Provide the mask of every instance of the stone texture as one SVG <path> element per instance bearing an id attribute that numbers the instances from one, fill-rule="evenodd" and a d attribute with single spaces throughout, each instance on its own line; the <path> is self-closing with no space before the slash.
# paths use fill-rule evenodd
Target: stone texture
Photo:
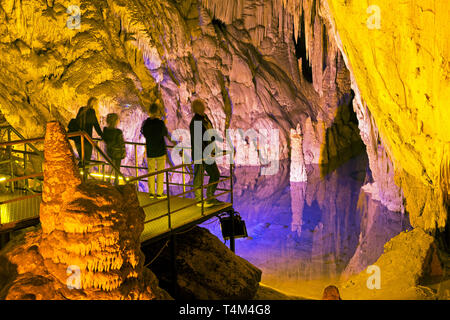
<path id="1" fill-rule="evenodd" d="M 47 126 L 45 141 L 44 185 L 40 211 L 41 229 L 25 234 L 24 238 L 9 244 L 1 254 L 8 267 L 1 269 L 6 276 L 13 270 L 13 275 L 4 285 L 3 294 L 6 299 L 154 299 L 171 298 L 159 288 L 152 272 L 143 268 L 144 256 L 140 249 L 140 235 L 143 230 L 144 214 L 139 205 L 135 188 L 129 185 L 115 187 L 92 182 L 82 183 L 78 169 L 64 130 L 58 122 L 50 122 Z"/>
<path id="2" fill-rule="evenodd" d="M 426 233 L 420 228 L 413 229 L 415 230 L 403 232 L 385 244 L 384 252 L 381 256 L 373 265 L 380 267 L 380 289 L 369 289 L 367 285 L 368 280 L 371 274 L 364 272 L 350 278 L 342 287 L 342 295 L 349 299 L 436 299 L 435 295 L 433 291 L 420 285 L 429 277 L 441 277 L 443 274 L 443 267 L 441 263 L 434 238 Z"/>
<path id="3" fill-rule="evenodd" d="M 303 138 L 300 126 L 295 129 L 291 129 L 290 139 L 291 141 L 291 158 L 290 167 L 291 165 L 290 172 L 290 181 L 295 182 L 303 182 L 307 181 L 307 175 L 305 162 L 303 152 Z"/>
<path id="4" fill-rule="evenodd" d="M 400 5 L 387 1 L 376 1 L 380 15 L 379 26 L 374 25 L 374 13 L 368 14 L 368 3 L 355 1 L 326 0 L 329 12 L 325 14 L 333 26 L 349 69 L 355 78 L 354 88 L 366 103 L 375 121 L 388 155 L 395 165 L 398 185 L 403 188 L 407 209 L 410 213 L 412 225 L 431 231 L 445 228 L 448 213 L 439 201 L 441 190 L 440 181 L 442 160 L 446 157 L 445 146 L 448 142 L 448 116 L 450 91 L 448 87 L 450 65 L 448 61 L 449 51 L 448 40 L 450 32 L 446 26 L 450 10 L 448 3 L 429 0 L 419 2 L 408 1 Z M 414 187 L 414 192 L 405 190 Z"/>
<path id="5" fill-rule="evenodd" d="M 232 299 L 248 300 L 253 298 L 258 290 L 261 277 L 261 271 L 243 259 L 233 253 L 216 237 L 207 230 L 200 227 L 195 227 L 188 232 L 177 235 L 176 257 L 177 269 L 177 292 L 176 299 L 197 299 L 201 300 Z M 168 285 L 172 282 L 170 267 L 170 248 L 164 248 L 159 257 L 149 266 L 160 280 Z M 143 249 L 148 260 L 152 260 L 166 241 L 159 242 Z"/>
<path id="6" fill-rule="evenodd" d="M 300 34 L 298 15 L 288 15 L 280 0 L 273 0 L 266 6 L 255 0 L 227 1 L 231 11 L 211 9 L 218 3 L 193 0 L 132 2 L 119 0 L 84 0 L 80 2 L 81 14 L 80 29 L 69 29 L 65 23 L 70 18 L 65 9 L 73 2 L 58 0 L 50 5 L 34 0 L 28 0 L 15 6 L 13 0 L 6 0 L 1 3 L 0 51 L 4 77 L 0 79 L 0 109 L 10 124 L 17 128 L 27 137 L 42 136 L 46 121 L 54 119 L 66 124 L 80 106 L 85 105 L 90 95 L 100 98 L 100 105 L 97 111 L 101 124 L 105 124 L 106 113 L 117 112 L 121 119 L 118 127 L 124 131 L 125 140 L 144 141 L 138 129 L 146 116 L 148 104 L 157 100 L 163 104 L 169 130 L 187 128 L 191 117 L 190 102 L 199 96 L 207 102 L 209 115 L 215 127 L 222 131 L 226 128 L 280 129 L 280 156 L 288 159 L 290 147 L 289 131 L 300 123 L 304 132 L 307 124 L 316 128 L 305 137 L 304 151 L 306 163 L 327 162 L 329 157 L 321 157 L 322 144 L 326 150 L 325 132 L 333 123 L 340 98 L 350 90 L 349 77 L 339 51 L 332 41 L 331 30 L 317 14 L 318 7 L 308 0 L 300 9 L 304 10 L 305 20 L 314 21 L 314 25 L 306 24 L 303 33 L 307 35 L 305 57 L 297 60 L 294 36 Z M 303 61 L 312 65 L 314 72 L 313 83 L 306 81 L 304 75 L 307 71 L 299 68 Z M 351 137 L 343 135 L 339 142 L 347 148 L 354 141 Z M 134 155 L 131 150 L 124 164 L 134 164 Z M 139 161 L 143 161 L 143 148 L 138 151 Z"/>
<path id="7" fill-rule="evenodd" d="M 361 216 L 360 235 L 359 233 L 358 245 L 352 257 L 341 275 L 342 280 L 347 279 L 352 275 L 358 274 L 365 270 L 367 266 L 374 264 L 378 258 L 382 255 L 384 244 L 403 231 L 411 229 L 407 215 L 400 212 L 391 212 L 384 206 L 379 206 L 379 201 L 374 199 L 373 194 L 365 191 L 365 185 L 360 192 L 358 201 L 357 214 Z"/>

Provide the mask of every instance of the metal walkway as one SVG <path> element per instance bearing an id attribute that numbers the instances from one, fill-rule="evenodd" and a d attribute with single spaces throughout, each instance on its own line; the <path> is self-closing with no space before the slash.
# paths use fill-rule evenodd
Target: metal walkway
<path id="1" fill-rule="evenodd" d="M 163 238 L 176 235 L 176 233 L 201 223 L 221 213 L 233 211 L 233 165 L 229 166 L 230 171 L 228 176 L 221 176 L 218 182 L 217 194 L 211 198 L 225 197 L 229 198 L 231 202 L 220 202 L 216 205 L 211 207 L 205 207 L 204 203 L 210 199 L 202 198 L 200 202 L 192 198 L 195 190 L 192 185 L 186 183 L 186 176 L 190 174 L 188 168 L 192 163 L 184 163 L 184 150 L 180 149 L 182 164 L 169 167 L 157 172 L 147 173 L 146 158 L 138 159 L 138 154 L 146 154 L 145 143 L 125 142 L 134 149 L 134 166 L 126 165 L 116 168 L 100 146 L 101 141 L 93 139 L 83 132 L 69 133 L 67 137 L 80 137 L 84 149 L 84 143 L 90 143 L 93 147 L 93 160 L 88 164 L 82 163 L 83 178 L 109 182 L 114 180 L 115 171 L 120 179 L 120 183 L 135 184 L 138 192 L 139 202 L 146 215 L 144 230 L 141 236 L 141 242 L 148 244 Z M 8 140 L 0 143 L 0 149 L 3 153 L 0 158 L 0 234 L 8 234 L 13 231 L 22 229 L 39 223 L 39 205 L 41 200 L 43 150 L 39 150 L 38 145 L 43 146 L 44 138 L 24 139 L 13 127 L 0 127 L 0 135 L 2 130 L 8 130 Z M 158 200 L 149 196 L 143 189 L 149 179 L 158 174 L 164 174 L 167 199 Z M 175 174 L 182 175 L 181 183 L 172 182 L 170 178 Z M 205 191 L 209 185 L 203 184 L 198 189 Z M 122 171 L 134 174 L 125 176 Z M 33 170 L 29 170 L 33 159 Z M 36 166 L 36 159 L 40 160 L 40 164 Z M 8 166 L 1 168 L 2 162 Z M 15 133 L 17 140 L 12 139 Z M 140 153 L 137 148 L 143 148 Z M 142 171 L 146 174 L 139 175 Z"/>
<path id="2" fill-rule="evenodd" d="M 201 223 L 215 216 L 219 213 L 233 209 L 231 203 L 224 202 L 212 207 L 202 209 L 196 206 L 197 202 L 193 199 L 178 197 L 171 197 L 169 201 L 172 212 L 171 217 L 171 228 L 169 228 L 169 217 L 167 208 L 167 204 L 158 200 L 150 198 L 148 193 L 140 193 L 138 195 L 141 206 L 145 206 L 144 211 L 146 215 L 146 221 L 143 233 L 141 235 L 141 242 L 151 242 L 156 241 L 167 236 L 172 232 L 176 233 L 190 227 Z"/>

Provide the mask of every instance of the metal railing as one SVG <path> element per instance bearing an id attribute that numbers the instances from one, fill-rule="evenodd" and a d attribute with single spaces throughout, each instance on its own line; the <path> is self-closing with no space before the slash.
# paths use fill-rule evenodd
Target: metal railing
<path id="1" fill-rule="evenodd" d="M 120 168 L 128 169 L 134 172 L 134 176 L 126 176 L 125 181 L 132 177 L 136 178 L 139 177 L 139 170 L 143 170 L 148 171 L 148 163 L 146 167 L 139 164 L 144 163 L 144 159 L 148 161 L 148 158 L 146 157 L 147 151 L 147 143 L 137 142 L 125 141 L 125 146 L 131 146 L 133 150 L 132 154 L 134 155 L 134 165 L 121 164 Z M 181 172 L 176 172 L 181 174 L 182 183 L 178 185 L 183 186 L 183 191 L 186 191 L 186 175 L 190 175 L 189 170 L 185 169 L 192 164 L 188 164 L 188 166 L 184 166 L 181 168 Z M 180 151 L 181 164 L 185 164 L 186 155 L 185 150 L 191 149 L 188 147 L 178 147 Z M 141 179 L 132 179 L 135 183 L 140 181 L 143 182 L 148 182 L 148 178 L 143 178 Z M 104 140 L 98 139 L 92 139 L 95 141 L 100 143 Z M 174 148 L 175 146 L 168 145 L 167 148 L 170 149 Z M 139 157 L 140 153 L 144 155 L 140 161 Z M 141 152 L 138 152 L 138 148 L 142 148 Z M 101 176 L 102 172 L 95 172 Z M 96 156 L 97 160 L 99 157 L 99 153 Z M 109 174 L 107 178 L 111 178 Z M 168 161 L 171 161 L 169 157 Z M 173 162 L 171 165 L 173 166 Z"/>
<path id="2" fill-rule="evenodd" d="M 0 178 L 0 184 L 14 194 L 16 190 L 21 189 L 26 194 L 0 201 L 0 209 L 3 210 L 4 206 L 30 199 L 41 197 L 42 192 L 42 188 L 38 188 L 39 190 L 32 189 L 28 187 L 29 180 L 38 181 L 41 186 L 43 179 L 42 162 L 38 172 L 27 174 L 25 169 L 23 175 L 19 176 L 15 173 L 13 165 L 10 165 L 10 170 L 6 172 Z M 6 155 L 9 159 L 4 159 L 0 164 L 15 164 L 19 160 L 23 161 L 23 167 L 27 168 L 27 159 L 31 156 L 37 156 L 43 163 L 43 151 L 41 151 L 33 144 L 44 143 L 45 138 L 24 139 L 19 133 L 15 133 L 21 140 L 11 140 L 11 135 L 9 132 L 14 132 L 15 128 L 9 127 L 8 130 L 8 141 L 0 142 L 0 151 L 6 151 Z M 83 161 L 84 155 L 85 143 L 89 143 L 96 152 L 103 157 L 102 165 L 108 165 L 118 172 L 119 176 L 123 176 L 120 172 L 120 168 L 116 167 L 108 156 L 102 151 L 98 145 L 87 133 L 80 131 L 81 132 L 68 133 L 66 137 L 71 138 L 79 137 L 81 142 L 81 148 L 80 169 L 82 173 L 89 173 L 89 168 L 93 165 L 98 165 L 97 163 L 93 164 Z M 11 221 L 2 221 L 1 210 L 0 213 L 0 231 L 13 229 L 18 225 L 22 225 L 25 220 L 36 219 L 39 215 L 39 213 L 33 216 L 22 219 Z M 18 188 L 17 183 L 24 181 L 22 188 Z M 17 153 L 23 155 L 22 159 L 13 155 Z M 88 174 L 83 174 L 83 178 L 87 180 Z M 31 151 L 26 150 L 28 145 Z M 0 129 L 5 129 L 6 127 Z"/>
<path id="3" fill-rule="evenodd" d="M 180 186 L 179 183 L 170 182 L 169 177 L 169 173 L 182 173 L 192 175 L 194 173 L 185 173 L 184 169 L 193 164 L 194 163 L 184 163 L 179 165 L 150 173 L 129 179 L 126 183 L 132 183 L 161 174 L 165 174 L 166 198 L 151 202 L 145 205 L 141 206 L 143 209 L 161 203 L 166 202 L 167 206 L 167 212 L 147 220 L 143 223 L 146 224 L 167 216 L 168 220 L 168 230 L 173 232 L 172 218 L 173 214 L 197 205 L 197 204 L 201 204 L 201 217 L 205 217 L 205 203 L 222 196 L 229 194 L 231 206 L 233 205 L 233 164 L 229 164 L 229 176 L 224 176 L 220 175 L 218 181 L 204 185 L 204 174 L 202 173 L 201 185 L 198 188 L 184 182 L 180 185 L 183 187 L 183 192 L 176 194 L 171 194 L 170 190 L 171 190 L 170 186 Z M 180 197 L 184 197 L 188 194 L 193 193 L 198 190 L 201 190 L 201 198 L 202 199 L 190 202 L 188 204 L 174 210 L 171 207 L 171 198 Z M 207 198 L 204 197 L 204 190 L 213 185 L 226 182 L 230 180 L 230 187 L 219 188 L 215 189 L 222 192 Z M 186 188 L 190 188 L 191 189 L 186 191 Z M 182 171 L 178 171 L 176 170 L 182 169 Z"/>
<path id="4" fill-rule="evenodd" d="M 193 172 L 188 169 L 194 164 L 193 162 L 185 163 L 186 150 L 190 150 L 190 147 L 178 147 L 180 151 L 181 164 L 153 172 L 148 172 L 148 163 L 146 167 L 139 164 L 145 160 L 140 161 L 139 156 L 138 148 L 142 148 L 141 152 L 144 158 L 148 161 L 146 157 L 147 151 L 146 143 L 136 142 L 127 142 L 126 140 L 125 145 L 132 146 L 134 158 L 134 165 L 122 165 L 119 167 L 133 170 L 135 175 L 124 178 L 126 184 L 136 184 L 139 192 L 139 182 L 148 182 L 150 178 L 154 177 L 160 174 L 164 174 L 166 194 L 167 198 L 154 201 L 141 206 L 144 209 L 151 206 L 155 206 L 166 201 L 167 212 L 163 214 L 149 219 L 144 222 L 146 224 L 155 221 L 164 217 L 168 217 L 168 230 L 173 231 L 172 220 L 173 214 L 197 205 L 201 202 L 201 216 L 205 217 L 205 203 L 222 196 L 230 195 L 230 199 L 231 207 L 233 204 L 233 172 L 234 164 L 231 162 L 229 166 L 229 175 L 220 175 L 218 181 L 210 184 L 205 184 L 201 178 L 201 185 L 195 188 L 192 184 L 186 184 L 186 175 L 194 176 Z M 185 197 L 189 194 L 195 193 L 196 190 L 201 190 L 201 200 L 190 203 L 174 210 L 171 206 L 170 198 L 181 197 Z M 229 182 L 230 187 L 217 188 L 218 194 L 208 198 L 204 198 L 203 192 L 210 186 L 216 184 Z M 181 183 L 172 182 L 168 174 L 181 174 L 182 179 Z M 177 193 L 171 193 L 171 187 L 180 187 L 183 192 Z M 139 170 L 146 170 L 148 174 L 139 175 Z M 167 146 L 170 150 L 175 146 Z M 97 139 L 93 140 L 100 142 L 103 140 Z M 96 174 L 102 175 L 101 171 Z M 206 176 L 202 172 L 203 177 Z M 228 155 L 225 152 L 224 156 Z"/>
<path id="5" fill-rule="evenodd" d="M 4 142 L 0 144 L 0 169 L 2 176 L 0 179 L 0 183 L 13 182 L 20 181 L 21 179 L 17 180 L 15 176 L 22 176 L 32 169 L 36 170 L 36 163 L 39 167 L 43 161 L 43 152 L 38 149 L 33 143 L 40 142 L 40 139 L 26 139 L 13 127 L 9 125 L 5 126 L 0 126 L 0 137 Z M 24 188 L 33 194 L 36 190 L 29 188 L 28 179 L 25 179 L 22 189 Z M 9 187 L 13 193 L 15 190 L 15 183 L 10 183 Z M 39 180 L 34 178 L 34 185 L 39 184 Z M 14 134 L 17 140 L 13 140 Z M 33 157 L 36 161 L 31 161 Z M 18 173 L 22 170 L 23 174 Z M 5 164 L 8 168 L 5 170 Z M 20 146 L 16 149 L 14 148 Z"/>
<path id="6" fill-rule="evenodd" d="M 81 151 L 79 156 L 80 168 L 84 180 L 90 177 L 94 179 L 100 177 L 102 181 L 110 181 L 114 173 L 126 183 L 129 184 L 136 183 L 139 192 L 139 181 L 148 182 L 149 178 L 161 174 L 165 174 L 165 183 L 167 198 L 151 202 L 141 207 L 145 208 L 167 201 L 167 212 L 163 214 L 145 221 L 146 224 L 166 216 L 168 217 L 168 230 L 173 231 L 172 218 L 174 214 L 181 211 L 201 203 L 201 216 L 205 217 L 205 203 L 213 199 L 229 194 L 231 205 L 233 204 L 233 164 L 229 164 L 229 176 L 224 176 L 220 175 L 218 181 L 210 184 L 204 184 L 203 179 L 201 181 L 201 186 L 195 188 L 191 185 L 186 183 L 186 175 L 195 175 L 187 169 L 194 163 L 185 163 L 185 149 L 191 148 L 181 148 L 181 154 L 182 164 L 142 175 L 139 175 L 139 170 L 148 170 L 148 166 L 144 167 L 139 165 L 138 153 L 138 147 L 143 147 L 146 155 L 146 144 L 138 142 L 125 142 L 125 144 L 133 146 L 134 150 L 134 166 L 130 165 L 123 165 L 116 167 L 114 163 L 99 145 L 100 139 L 94 139 L 84 132 L 80 131 L 66 134 L 69 139 L 79 137 L 80 141 Z M 40 143 L 44 144 L 44 138 L 25 139 L 11 126 L 8 132 L 14 132 L 21 140 L 11 140 L 11 134 L 8 133 L 9 140 L 5 142 L 0 142 L 0 150 L 7 150 L 9 155 L 16 153 L 23 155 L 24 166 L 26 168 L 27 156 L 39 156 L 43 161 L 43 151 L 41 151 L 33 144 Z M 42 167 L 40 172 L 35 172 L 31 174 L 20 176 L 12 176 L 0 178 L 0 184 L 6 185 L 10 184 L 10 189 L 14 192 L 16 183 L 20 181 L 28 181 L 31 179 L 43 180 Z M 174 210 L 171 207 L 171 198 L 178 197 L 184 197 L 191 193 L 195 193 L 196 190 L 201 190 L 201 200 L 192 202 Z M 42 196 L 40 190 L 27 190 L 30 194 L 25 195 L 2 201 L 0 201 L 0 206 Z M 214 184 L 224 183 L 230 181 L 230 188 L 217 188 L 216 190 L 221 192 L 209 198 L 205 198 L 203 194 L 205 189 Z M 11 222 L 6 224 L 2 223 L 0 214 L 0 231 L 7 229 L 14 229 L 16 225 L 27 223 L 23 220 L 36 219 L 40 216 L 38 212 L 37 215 L 26 219 Z M 85 161 L 85 143 L 89 143 L 92 147 L 97 159 Z M 182 183 L 171 182 L 169 178 L 169 173 L 179 173 L 182 177 Z M 121 168 L 131 169 L 135 172 L 135 176 L 126 177 L 121 171 Z M 182 187 L 182 192 L 177 194 L 171 192 L 171 187 Z M 111 172 L 107 175 L 104 168 L 108 166 L 112 168 Z M 91 168 L 98 168 L 98 172 L 90 171 Z M 8 161 L 17 161 L 17 156 L 14 160 L 8 159 Z M 13 149 L 18 146 L 22 146 L 21 148 Z"/>

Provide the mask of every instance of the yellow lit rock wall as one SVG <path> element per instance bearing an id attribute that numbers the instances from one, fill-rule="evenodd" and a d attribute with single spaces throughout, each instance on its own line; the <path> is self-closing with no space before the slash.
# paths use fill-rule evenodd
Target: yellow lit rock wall
<path id="1" fill-rule="evenodd" d="M 441 197 L 439 184 L 441 172 L 441 159 L 446 158 L 444 145 L 450 141 L 450 88 L 449 84 L 450 66 L 448 59 L 450 53 L 448 19 L 450 15 L 450 3 L 446 1 L 423 0 L 398 2 L 385 0 L 369 1 L 341 0 L 326 0 L 325 5 L 330 11 L 329 17 L 333 24 L 342 43 L 344 53 L 361 95 L 369 108 L 379 130 L 380 136 L 394 164 L 398 183 L 402 186 L 406 199 L 406 209 L 411 212 L 411 224 L 430 230 L 444 226 L 447 213 L 439 203 Z"/>

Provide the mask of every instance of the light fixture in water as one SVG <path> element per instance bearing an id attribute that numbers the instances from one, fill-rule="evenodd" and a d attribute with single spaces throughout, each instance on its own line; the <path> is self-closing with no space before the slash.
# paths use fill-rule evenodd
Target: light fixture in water
<path id="1" fill-rule="evenodd" d="M 232 234 L 234 238 L 243 238 L 248 237 L 245 221 L 241 219 L 240 214 L 234 211 L 227 216 L 223 217 L 219 216 L 221 227 L 222 235 L 224 240 L 229 240 Z M 232 219 L 234 223 L 232 225 Z"/>

